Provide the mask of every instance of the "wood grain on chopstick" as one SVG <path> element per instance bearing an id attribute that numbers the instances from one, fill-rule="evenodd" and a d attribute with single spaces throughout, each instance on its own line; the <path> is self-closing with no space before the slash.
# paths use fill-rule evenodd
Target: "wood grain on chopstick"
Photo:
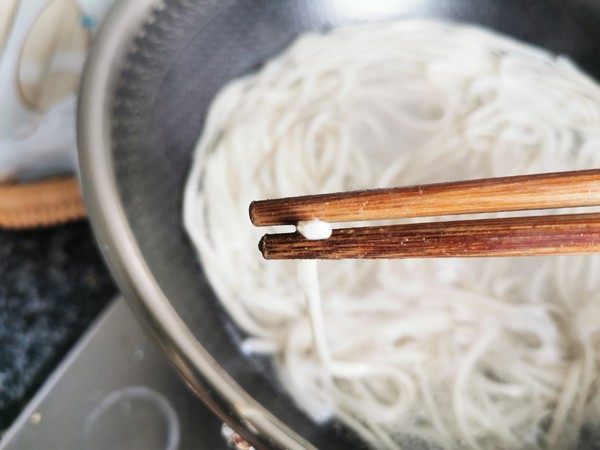
<path id="1" fill-rule="evenodd" d="M 325 240 L 308 240 L 298 233 L 266 234 L 260 241 L 259 248 L 266 259 L 347 259 L 459 257 L 520 256 L 594 253 L 600 251 L 600 213 L 553 215 L 492 219 L 467 220 L 339 229 L 334 230 L 332 236 Z"/>
<path id="2" fill-rule="evenodd" d="M 255 201 L 250 206 L 250 217 L 255 226 L 294 224 L 299 221 L 315 219 L 331 222 L 342 222 L 462 214 L 600 205 L 600 169 L 473 180 L 405 187 L 359 191 Z"/>

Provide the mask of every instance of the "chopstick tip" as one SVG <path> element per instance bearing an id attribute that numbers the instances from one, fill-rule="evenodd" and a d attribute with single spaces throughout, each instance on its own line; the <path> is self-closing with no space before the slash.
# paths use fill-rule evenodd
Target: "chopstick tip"
<path id="1" fill-rule="evenodd" d="M 263 235 L 258 244 L 258 248 L 262 255 L 264 259 L 269 259 L 266 254 L 266 241 L 268 234 L 264 234 L 266 235 Z"/>
<path id="2" fill-rule="evenodd" d="M 249 216 L 250 220 L 253 225 L 258 226 L 256 222 L 256 201 L 252 201 L 249 206 Z"/>

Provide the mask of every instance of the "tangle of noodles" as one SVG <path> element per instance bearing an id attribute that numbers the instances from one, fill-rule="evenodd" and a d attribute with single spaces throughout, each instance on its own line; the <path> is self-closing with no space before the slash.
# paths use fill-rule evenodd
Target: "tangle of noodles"
<path id="1" fill-rule="evenodd" d="M 184 221 L 211 283 L 233 320 L 250 335 L 243 347 L 249 352 L 273 354 L 282 382 L 300 406 L 320 422 L 336 416 L 379 449 L 394 449 L 417 444 L 434 448 L 504 449 L 573 448 L 582 429 L 600 424 L 600 397 L 596 380 L 600 372 L 600 256 L 318 262 L 308 262 L 263 260 L 256 246 L 265 229 L 253 228 L 248 219 L 248 203 L 256 199 L 497 176 L 600 167 L 600 87 L 566 59 L 478 28 L 446 23 L 411 20 L 341 28 L 328 33 L 304 35 L 256 73 L 231 82 L 221 90 L 210 109 L 185 192 Z"/>

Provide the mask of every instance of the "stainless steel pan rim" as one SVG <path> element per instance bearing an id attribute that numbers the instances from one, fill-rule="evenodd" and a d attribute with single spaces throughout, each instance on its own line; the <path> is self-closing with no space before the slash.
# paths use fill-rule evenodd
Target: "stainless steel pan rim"
<path id="1" fill-rule="evenodd" d="M 162 0 L 131 0 L 118 2 L 109 14 L 99 32 L 83 76 L 78 108 L 78 134 L 79 162 L 85 201 L 93 228 L 104 256 L 131 307 L 160 345 L 172 363 L 193 391 L 211 407 L 213 411 L 247 438 L 257 448 L 309 449 L 314 447 L 268 412 L 245 391 L 219 366 L 182 321 L 153 277 L 142 256 L 125 215 L 114 177 L 110 130 L 110 94 L 114 89 L 120 66 L 115 61 L 123 60 L 125 49 L 135 36 L 133 35 L 162 3 Z"/>
<path id="2" fill-rule="evenodd" d="M 222 83 L 254 69 L 305 30 L 321 30 L 345 24 L 404 16 L 451 19 L 482 25 L 570 57 L 596 78 L 600 78 L 598 58 L 600 3 L 596 0 L 527 0 L 431 0 L 416 2 L 393 0 L 362 2 L 346 0 L 120 0 L 105 21 L 87 65 L 82 86 L 78 129 L 81 171 L 86 202 L 92 223 L 109 265 L 131 305 L 192 389 L 223 418 L 260 448 L 313 448 L 342 449 L 364 445 L 352 430 L 335 420 L 319 425 L 295 405 L 265 361 L 243 354 L 238 344 L 244 337 L 225 313 L 214 292 L 203 298 L 211 289 L 180 222 L 181 190 L 206 109 Z"/>

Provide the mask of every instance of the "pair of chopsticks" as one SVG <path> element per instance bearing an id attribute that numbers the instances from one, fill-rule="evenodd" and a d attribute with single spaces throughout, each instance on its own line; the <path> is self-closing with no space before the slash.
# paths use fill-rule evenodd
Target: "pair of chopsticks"
<path id="1" fill-rule="evenodd" d="M 308 240 L 298 233 L 265 234 L 258 247 L 266 259 L 334 259 L 385 258 L 522 256 L 594 253 L 600 251 L 600 213 L 571 214 L 450 221 L 334 229 L 330 238 L 323 240 Z M 452 215 L 578 207 L 600 205 L 600 169 L 483 179 L 425 185 L 284 198 L 251 202 L 249 213 L 252 223 L 257 226 L 286 225 L 316 219 L 332 223 Z"/>

